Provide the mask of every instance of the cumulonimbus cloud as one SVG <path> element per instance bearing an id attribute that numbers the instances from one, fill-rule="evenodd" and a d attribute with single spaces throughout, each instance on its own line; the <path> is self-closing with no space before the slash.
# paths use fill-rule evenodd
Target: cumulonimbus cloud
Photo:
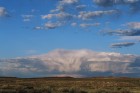
<path id="1" fill-rule="evenodd" d="M 76 74 L 80 76 L 93 76 L 100 73 L 104 73 L 107 75 L 111 75 L 113 74 L 118 75 L 123 74 L 123 75 L 127 74 L 131 75 L 131 73 L 135 74 L 137 77 L 140 70 L 135 70 L 136 67 L 138 68 L 140 66 L 136 66 L 135 65 L 140 59 L 140 57 L 135 55 L 125 54 L 116 53 L 112 52 L 97 52 L 90 50 L 83 49 L 81 50 L 69 50 L 59 49 L 50 52 L 46 54 L 35 56 L 26 57 L 22 58 L 8 59 L 1 59 L 0 62 L 0 72 L 1 77 L 2 75 L 6 76 L 9 75 L 14 76 L 18 76 L 22 75 L 24 77 L 43 76 L 65 75 L 76 75 Z M 133 64 L 133 66 L 130 65 Z"/>

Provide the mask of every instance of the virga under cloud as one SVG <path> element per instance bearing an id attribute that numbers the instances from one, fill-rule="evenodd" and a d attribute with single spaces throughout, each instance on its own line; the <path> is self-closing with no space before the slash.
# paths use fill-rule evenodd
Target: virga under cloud
<path id="1" fill-rule="evenodd" d="M 137 73 L 137 78 L 139 75 L 139 70 L 135 71 L 136 66 L 135 63 L 137 64 L 140 59 L 140 57 L 135 55 L 126 54 L 122 54 L 113 52 L 97 52 L 90 50 L 71 50 L 57 49 L 59 50 L 55 50 L 46 54 L 35 56 L 26 57 L 22 58 L 8 59 L 1 59 L 0 62 L 0 71 L 1 71 L 0 75 L 2 75 L 9 76 L 7 75 L 15 76 L 13 75 L 20 77 L 21 73 L 23 77 L 34 76 L 48 76 L 62 75 L 64 74 L 69 75 L 73 75 L 86 76 L 86 77 L 90 75 L 93 76 L 100 73 L 104 74 L 105 72 L 106 76 L 115 74 L 119 76 L 121 74 L 128 74 L 128 76 L 134 73 Z M 132 64 L 133 64 L 133 66 L 131 65 Z"/>

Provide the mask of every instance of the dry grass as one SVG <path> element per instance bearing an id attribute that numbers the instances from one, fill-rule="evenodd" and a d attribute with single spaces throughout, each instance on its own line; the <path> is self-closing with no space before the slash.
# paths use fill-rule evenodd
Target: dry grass
<path id="1" fill-rule="evenodd" d="M 130 78 L 39 78 L 29 79 L 11 78 L 0 78 L 0 93 L 140 93 L 140 79 Z"/>

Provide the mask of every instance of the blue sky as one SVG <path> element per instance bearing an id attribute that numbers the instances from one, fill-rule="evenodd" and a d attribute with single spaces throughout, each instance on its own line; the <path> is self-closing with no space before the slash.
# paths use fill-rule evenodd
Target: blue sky
<path id="1" fill-rule="evenodd" d="M 111 53 L 121 53 L 121 55 L 125 56 L 125 54 L 134 55 L 140 56 L 140 16 L 140 0 L 10 0 L 12 1 L 6 0 L 0 0 L 0 58 L 3 59 L 8 58 L 29 57 L 33 55 L 40 55 L 52 52 L 53 55 L 53 50 L 65 49 L 61 52 L 63 52 L 70 50 L 79 50 L 84 51 L 88 50 L 95 51 L 101 53 L 110 53 L 105 56 L 107 56 Z M 74 52 L 68 52 L 68 55 L 72 53 Z M 60 54 L 62 53 L 60 52 L 56 51 Z M 79 51 L 75 53 L 79 54 Z M 138 71 L 140 70 L 135 70 Z"/>
<path id="2" fill-rule="evenodd" d="M 69 2 L 58 0 L 44 0 L 40 1 L 36 0 L 25 0 L 17 1 L 19 0 L 14 0 L 9 3 L 9 1 L 5 0 L 1 0 L 0 3 L 0 7 L 1 7 L 5 8 L 5 12 L 7 12 L 7 15 L 4 15 L 0 17 L 0 43 L 1 41 L 0 56 L 2 58 L 11 58 L 21 56 L 26 56 L 32 54 L 38 54 L 45 53 L 54 49 L 62 48 L 63 49 L 90 49 L 98 51 L 112 51 L 124 53 L 136 54 L 140 54 L 139 49 L 139 43 L 129 47 L 117 48 L 113 49 L 109 46 L 113 43 L 131 42 L 133 41 L 129 40 L 121 41 L 119 38 L 123 36 L 117 36 L 103 35 L 102 31 L 106 30 L 105 31 L 128 28 L 125 25 L 131 22 L 136 22 L 138 23 L 140 19 L 138 15 L 139 15 L 139 11 L 135 11 L 131 10 L 132 7 L 128 4 L 123 4 L 111 6 L 105 6 L 99 5 L 98 6 L 97 1 L 89 0 L 90 1 L 84 0 L 74 1 Z M 76 18 L 79 14 L 81 12 L 86 11 L 84 12 L 103 11 L 110 11 L 108 10 L 113 10 L 117 12 L 114 14 L 105 14 L 97 15 L 96 17 L 84 19 L 80 18 Z M 70 15 L 75 17 L 70 19 L 66 18 L 63 19 L 54 17 L 50 18 L 51 19 L 47 18 L 42 19 L 41 16 L 46 16 L 50 14 L 58 14 L 61 13 L 66 13 Z M 50 29 L 43 26 L 47 23 L 54 23 L 62 25 L 57 27 L 56 28 Z M 58 8 L 58 6 L 64 6 L 62 7 L 69 6 L 65 8 L 67 10 L 59 10 L 55 12 L 50 12 Z M 85 27 L 79 26 L 81 24 L 90 24 Z M 76 26 L 71 26 L 72 23 L 75 23 Z M 82 8 L 76 9 L 76 8 L 78 6 Z M 36 27 L 40 27 L 41 28 L 36 29 L 34 28 Z M 94 24 L 98 24 L 96 25 L 94 27 Z M 133 42 L 137 42 L 136 40 Z M 133 1 L 136 2 L 135 0 Z"/>

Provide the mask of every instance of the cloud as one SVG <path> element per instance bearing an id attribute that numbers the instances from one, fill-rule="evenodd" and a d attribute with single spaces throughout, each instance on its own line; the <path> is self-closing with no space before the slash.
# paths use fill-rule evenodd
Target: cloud
<path id="1" fill-rule="evenodd" d="M 122 25 L 126 28 L 124 28 L 115 30 L 102 31 L 102 33 L 106 34 L 111 35 L 121 36 L 119 40 L 124 40 L 122 41 L 129 40 L 134 41 L 132 42 L 128 42 L 120 43 L 115 43 L 110 46 L 113 48 L 119 48 L 131 46 L 135 44 L 136 44 L 136 42 L 139 42 L 140 38 L 139 39 L 140 33 L 140 23 L 138 22 L 129 22 L 125 24 Z M 134 42 L 135 41 L 135 43 Z"/>
<path id="2" fill-rule="evenodd" d="M 140 29 L 140 22 L 130 22 L 125 25 L 133 29 Z"/>
<path id="3" fill-rule="evenodd" d="M 110 15 L 115 14 L 120 12 L 117 10 L 108 10 L 106 11 L 94 11 L 86 12 L 88 11 L 83 11 L 79 13 L 78 18 L 83 19 L 81 20 L 86 20 L 93 19 L 97 17 L 100 17 L 104 15 Z"/>
<path id="4" fill-rule="evenodd" d="M 79 0 L 60 0 L 58 4 L 56 9 L 52 10 L 52 12 L 63 11 L 63 12 L 67 10 L 69 8 L 73 8 L 71 6 L 75 5 L 79 3 Z"/>
<path id="5" fill-rule="evenodd" d="M 31 19 L 35 16 L 33 15 L 22 15 L 23 19 L 23 21 L 27 22 L 30 21 L 31 21 Z"/>
<path id="6" fill-rule="evenodd" d="M 32 29 L 37 30 L 43 30 L 44 28 L 45 27 L 37 26 Z"/>
<path id="7" fill-rule="evenodd" d="M 108 6 L 112 6 L 117 3 L 119 3 L 117 2 L 121 0 L 93 0 L 94 3 L 100 6 L 105 6 L 103 7 Z"/>
<path id="8" fill-rule="evenodd" d="M 99 23 L 94 23 L 90 24 L 84 23 L 79 25 L 81 26 L 79 27 L 84 27 L 82 28 L 88 27 L 92 27 L 99 26 L 101 24 Z"/>
<path id="9" fill-rule="evenodd" d="M 22 58 L 8 59 L 0 59 L 0 71 L 1 71 L 0 75 L 9 75 L 22 77 L 45 76 L 51 76 L 58 75 L 56 76 L 66 75 L 70 75 L 87 76 L 91 76 L 96 75 L 100 73 L 107 75 L 111 75 L 114 74 L 118 75 L 119 74 L 124 75 L 128 73 L 132 73 L 136 75 L 136 76 L 139 75 L 134 73 L 138 73 L 140 74 L 139 72 L 135 71 L 136 67 L 138 68 L 140 66 L 136 65 L 140 60 L 140 57 L 135 55 L 125 54 L 116 53 L 112 52 L 97 52 L 90 50 L 82 49 L 84 50 L 70 50 L 58 49 L 42 55 L 32 56 Z"/>
<path id="10" fill-rule="evenodd" d="M 75 7 L 77 8 L 75 9 L 80 10 L 84 9 L 88 6 L 86 5 L 79 5 Z"/>
<path id="11" fill-rule="evenodd" d="M 46 24 L 45 22 L 45 27 L 49 29 L 54 29 L 61 26 L 62 24 L 59 22 L 56 23 L 48 22 Z"/>
<path id="12" fill-rule="evenodd" d="M 75 16 L 68 13 L 62 12 L 61 13 L 55 14 L 49 14 L 40 16 L 43 18 L 41 19 L 48 19 L 57 18 L 59 20 L 63 20 L 61 19 L 65 20 L 69 20 L 73 18 Z"/>
<path id="13" fill-rule="evenodd" d="M 9 15 L 7 11 L 4 7 L 0 7 L 0 17 L 8 17 Z"/>
<path id="14" fill-rule="evenodd" d="M 75 22 L 71 23 L 71 26 L 77 26 L 77 24 L 78 23 Z"/>
<path id="15" fill-rule="evenodd" d="M 133 40 L 140 41 L 140 36 L 124 36 L 120 37 L 120 40 Z"/>
<path id="16" fill-rule="evenodd" d="M 129 22 L 125 24 L 122 25 L 126 27 L 124 29 L 120 29 L 107 31 L 101 31 L 104 33 L 109 35 L 113 35 L 126 36 L 139 36 L 140 34 L 140 23 L 138 22 Z"/>
<path id="17" fill-rule="evenodd" d="M 63 4 L 71 4 L 78 3 L 80 1 L 78 0 L 61 0 L 60 3 Z"/>
<path id="18" fill-rule="evenodd" d="M 112 35 L 126 36 L 139 36 L 140 34 L 140 29 L 126 29 L 122 30 L 116 30 L 110 31 L 106 31 L 105 34 Z"/>
<path id="19" fill-rule="evenodd" d="M 101 6 L 110 6 L 124 4 L 131 4 L 129 5 L 134 4 L 135 4 L 140 2 L 139 0 L 93 0 L 94 3 Z"/>
<path id="20" fill-rule="evenodd" d="M 41 18 L 44 19 L 52 19 L 54 16 L 54 14 L 48 14 L 46 15 L 41 15 Z"/>
<path id="21" fill-rule="evenodd" d="M 119 48 L 132 46 L 137 43 L 131 42 L 124 42 L 122 43 L 117 43 L 111 44 L 111 46 L 109 47 L 114 48 Z"/>
<path id="22" fill-rule="evenodd" d="M 140 5 L 139 7 L 140 1 L 140 0 L 93 0 L 94 3 L 99 6 L 106 7 L 111 7 L 119 5 L 125 6 L 123 5 L 127 6 L 130 6 L 130 10 L 135 11 L 139 11 Z"/>

